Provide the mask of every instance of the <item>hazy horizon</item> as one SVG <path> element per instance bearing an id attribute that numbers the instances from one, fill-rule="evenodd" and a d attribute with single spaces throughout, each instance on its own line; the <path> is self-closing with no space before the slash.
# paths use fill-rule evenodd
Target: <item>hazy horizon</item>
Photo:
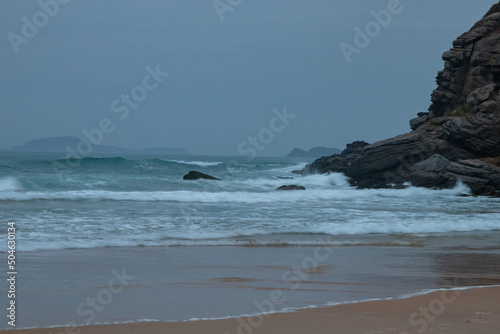
<path id="1" fill-rule="evenodd" d="M 72 136 L 84 138 L 83 131 L 93 134 L 97 144 L 132 148 L 155 147 L 179 147 L 195 155 L 245 155 L 251 148 L 260 156 L 282 156 L 297 147 L 305 150 L 319 146 L 344 149 L 346 143 L 358 140 L 373 142 L 409 131 L 408 121 L 419 112 L 427 111 L 437 72 L 443 68 L 442 53 L 450 48 L 453 40 L 472 26 L 496 1 L 481 1 L 462 3 L 445 0 L 438 3 L 403 0 L 326 2 L 322 1 L 241 1 L 231 7 L 224 1 L 198 1 L 190 3 L 153 0 L 139 3 L 127 0 L 118 2 L 42 0 L 1 3 L 0 29 L 4 37 L 1 42 L 3 99 L 1 104 L 0 149 L 7 149 L 30 140 L 49 137 Z M 369 22 L 375 22 L 368 41 L 355 38 L 359 27 L 364 31 Z M 342 51 L 343 44 L 357 49 L 347 56 Z M 389 18 L 380 15 L 381 11 L 393 11 Z M 96 128 L 103 134 L 101 142 L 95 132 Z"/>

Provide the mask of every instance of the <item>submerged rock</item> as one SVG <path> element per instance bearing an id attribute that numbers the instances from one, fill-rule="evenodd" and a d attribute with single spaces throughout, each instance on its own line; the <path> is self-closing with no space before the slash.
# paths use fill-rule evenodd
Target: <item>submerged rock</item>
<path id="1" fill-rule="evenodd" d="M 279 187 L 275 190 L 306 190 L 306 188 L 302 186 L 292 185 L 284 185 Z"/>
<path id="2" fill-rule="evenodd" d="M 431 96 L 432 103 L 428 113 L 419 113 L 417 118 L 410 121 L 411 132 L 369 145 L 363 142 L 350 143 L 341 154 L 320 158 L 303 170 L 303 174 L 334 172 L 341 172 L 350 178 L 353 185 L 366 188 L 391 187 L 409 182 L 416 186 L 435 188 L 450 188 L 460 181 L 469 186 L 475 195 L 500 195 L 500 168 L 497 163 L 500 159 L 500 2 L 492 8 L 472 29 L 455 40 L 452 49 L 442 54 L 445 65 L 444 70 L 440 71 L 436 79 L 438 86 Z"/>
<path id="3" fill-rule="evenodd" d="M 189 173 L 183 176 L 183 179 L 186 180 L 196 180 L 200 179 L 217 180 L 221 180 L 217 178 L 197 171 L 190 171 Z"/>

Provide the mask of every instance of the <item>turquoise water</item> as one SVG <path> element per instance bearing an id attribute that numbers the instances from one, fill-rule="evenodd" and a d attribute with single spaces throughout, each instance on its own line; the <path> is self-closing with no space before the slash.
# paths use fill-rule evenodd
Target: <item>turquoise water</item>
<path id="1" fill-rule="evenodd" d="M 458 232 L 465 238 L 500 230 L 500 200 L 482 197 L 461 197 L 469 191 L 463 185 L 455 189 L 439 191 L 415 188 L 400 190 L 357 190 L 348 186 L 347 180 L 341 174 L 301 176 L 291 172 L 303 168 L 306 162 L 281 158 L 263 158 L 250 162 L 240 158 L 222 157 L 191 157 L 113 156 L 88 158 L 71 162 L 71 167 L 59 156 L 51 154 L 1 153 L 0 158 L 0 219 L 16 221 L 20 233 L 18 250 L 23 251 L 114 246 L 127 246 L 264 245 L 314 245 L 321 236 L 331 236 L 331 245 L 382 244 L 410 245 L 432 237 Z M 191 170 L 196 170 L 218 177 L 223 181 L 200 180 L 196 181 L 184 181 L 181 177 Z M 305 186 L 306 191 L 276 191 L 277 186 L 295 184 Z M 53 166 L 67 166 L 63 170 Z"/>

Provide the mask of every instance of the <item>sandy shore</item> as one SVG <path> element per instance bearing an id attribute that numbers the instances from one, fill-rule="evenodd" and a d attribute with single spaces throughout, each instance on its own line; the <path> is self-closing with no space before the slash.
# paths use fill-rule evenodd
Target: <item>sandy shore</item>
<path id="1" fill-rule="evenodd" d="M 14 332 L 34 334 L 78 333 L 101 334 L 137 334 L 170 333 L 189 334 L 193 333 L 214 334 L 320 334 L 333 333 L 348 334 L 352 333 L 361 334 L 391 333 L 402 334 L 422 333 L 465 334 L 500 333 L 500 286 L 466 290 L 440 291 L 420 296 L 397 300 L 367 302 L 329 307 L 330 308 L 304 310 L 292 313 L 275 314 L 250 318 L 176 323 L 147 323 L 99 326 L 90 326 L 74 328 L 61 328 L 22 330 Z M 13 331 L 0 331 L 12 333 Z"/>

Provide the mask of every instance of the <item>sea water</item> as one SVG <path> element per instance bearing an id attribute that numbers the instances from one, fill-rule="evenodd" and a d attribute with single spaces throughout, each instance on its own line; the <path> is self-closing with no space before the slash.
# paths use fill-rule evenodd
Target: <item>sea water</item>
<path id="1" fill-rule="evenodd" d="M 272 288 L 287 291 L 288 299 L 283 305 L 275 305 L 274 311 L 367 299 L 395 297 L 456 283 L 458 276 L 462 285 L 498 284 L 500 239 L 500 199 L 467 196 L 470 192 L 463 184 L 448 190 L 433 190 L 420 188 L 359 190 L 349 186 L 348 178 L 341 174 L 302 176 L 292 172 L 301 169 L 309 162 L 283 158 L 260 158 L 250 161 L 240 157 L 154 156 L 98 156 L 69 161 L 60 155 L 1 152 L 0 157 L 0 219 L 5 225 L 0 234 L 7 236 L 7 221 L 15 221 L 20 277 L 20 324 L 26 326 L 63 325 L 70 321 L 80 324 L 149 320 L 180 321 L 196 318 L 235 316 L 257 311 L 255 301 L 264 300 Z M 87 299 L 105 288 L 114 271 L 125 268 L 135 281 L 118 296 L 92 318 L 85 304 Z M 186 181 L 182 177 L 193 169 L 217 177 L 220 181 L 208 180 Z M 277 187 L 290 184 L 305 186 L 305 191 L 276 191 Z M 296 273 L 287 277 L 304 282 L 297 288 L 284 275 L 294 267 Z M 52 302 L 55 312 L 45 313 L 45 305 Z"/>

